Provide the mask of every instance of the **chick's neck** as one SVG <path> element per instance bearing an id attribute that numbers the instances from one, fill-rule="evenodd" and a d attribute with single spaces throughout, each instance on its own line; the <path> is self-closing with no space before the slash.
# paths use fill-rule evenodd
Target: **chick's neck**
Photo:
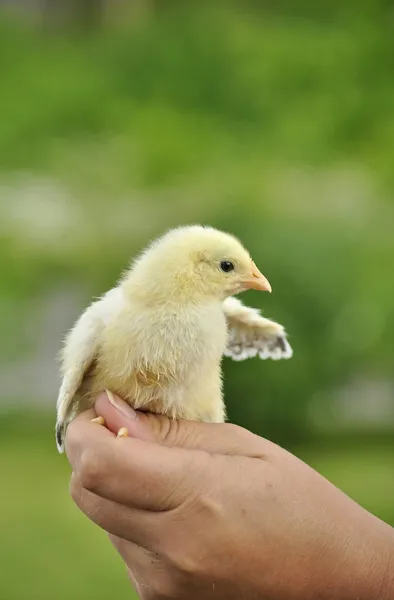
<path id="1" fill-rule="evenodd" d="M 167 305 L 173 307 L 198 306 L 215 303 L 221 304 L 224 299 L 217 296 L 201 278 L 197 277 L 189 277 L 184 273 L 180 272 L 169 275 L 160 275 L 156 277 L 146 276 L 137 272 L 131 272 L 122 283 L 122 287 L 126 297 L 130 298 L 130 300 L 141 302 L 145 307 L 159 308 Z"/>

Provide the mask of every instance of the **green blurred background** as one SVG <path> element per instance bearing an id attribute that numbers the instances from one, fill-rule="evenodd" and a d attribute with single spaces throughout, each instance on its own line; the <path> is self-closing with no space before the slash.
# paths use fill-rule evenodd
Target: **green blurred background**
<path id="1" fill-rule="evenodd" d="M 58 383 L 56 356 L 63 335 L 88 302 L 112 286 L 132 255 L 167 227 L 194 222 L 225 228 L 241 238 L 273 285 L 271 297 L 252 292 L 243 298 L 286 326 L 296 353 L 290 362 L 225 362 L 225 388 L 230 420 L 239 423 L 295 452 L 368 509 L 394 525 L 394 199 L 394 12 L 389 0 L 313 1 L 290 2 L 109 0 L 1 1 L 0 8 L 0 465 L 2 479 L 0 501 L 0 599 L 5 600 L 133 597 L 120 562 L 103 533 L 81 516 L 68 497 L 69 470 L 66 459 L 57 455 L 53 437 L 54 407 Z"/>

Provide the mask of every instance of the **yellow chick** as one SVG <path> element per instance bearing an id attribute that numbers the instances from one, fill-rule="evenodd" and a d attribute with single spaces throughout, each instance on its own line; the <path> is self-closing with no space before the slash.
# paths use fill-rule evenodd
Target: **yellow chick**
<path id="1" fill-rule="evenodd" d="M 68 335 L 62 353 L 62 382 L 57 403 L 56 441 L 59 451 L 63 451 L 64 436 L 68 423 L 80 412 L 92 406 L 97 395 L 104 389 L 117 394 L 136 409 L 165 414 L 171 417 L 222 423 L 226 417 L 222 391 L 221 363 L 223 354 L 239 361 L 254 356 L 276 359 L 291 358 L 292 351 L 282 326 L 261 316 L 258 310 L 246 307 L 233 295 L 249 289 L 271 291 L 271 286 L 253 262 L 248 252 L 236 238 L 213 228 L 195 225 L 173 229 L 155 241 L 135 260 L 118 285 L 88 307 Z"/>

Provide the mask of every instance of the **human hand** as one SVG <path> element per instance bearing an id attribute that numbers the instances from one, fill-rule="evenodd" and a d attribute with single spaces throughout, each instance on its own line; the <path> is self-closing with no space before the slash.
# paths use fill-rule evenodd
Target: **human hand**
<path id="1" fill-rule="evenodd" d="M 171 420 L 161 416 L 139 413 L 137 420 L 129 407 L 115 398 L 123 412 L 116 409 L 103 394 L 96 403 L 96 413 L 92 409 L 77 417 L 69 426 L 66 439 L 67 454 L 73 468 L 71 491 L 74 501 L 87 516 L 111 534 L 111 540 L 122 556 L 141 600 L 182 599 L 213 599 L 326 600 L 387 600 L 394 597 L 394 534 L 390 527 L 364 510 L 300 460 L 279 447 L 239 427 L 229 424 L 220 425 Z M 105 418 L 108 430 L 89 421 L 97 412 Z M 116 438 L 115 433 L 123 426 L 128 428 L 130 438 Z"/>

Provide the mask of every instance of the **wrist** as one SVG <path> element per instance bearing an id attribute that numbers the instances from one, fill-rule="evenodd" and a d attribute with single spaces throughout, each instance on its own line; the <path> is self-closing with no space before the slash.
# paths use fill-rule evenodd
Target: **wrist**
<path id="1" fill-rule="evenodd" d="M 327 593 L 327 599 L 350 600 L 393 600 L 394 596 L 394 529 L 366 512 L 366 522 L 360 521 L 357 533 L 348 544 L 345 552 L 339 552 L 332 574 L 333 581 L 329 581 L 328 590 L 336 589 L 334 594 Z M 323 591 L 321 597 L 325 598 Z"/>
<path id="2" fill-rule="evenodd" d="M 384 549 L 381 550 L 380 555 L 380 561 L 378 552 L 375 564 L 375 578 L 377 582 L 377 588 L 378 592 L 377 596 L 377 600 L 392 600 L 394 597 L 394 529 L 390 527 L 390 531 L 387 531 L 387 543 Z"/>

